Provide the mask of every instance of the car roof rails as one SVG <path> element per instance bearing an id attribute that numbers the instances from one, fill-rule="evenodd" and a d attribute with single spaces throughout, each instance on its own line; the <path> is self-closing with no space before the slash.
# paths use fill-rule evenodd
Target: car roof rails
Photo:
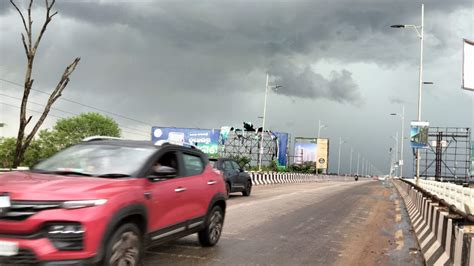
<path id="1" fill-rule="evenodd" d="M 174 145 L 186 147 L 194 149 L 197 149 L 197 146 L 193 144 L 184 142 L 175 142 L 167 140 L 159 140 L 153 144 L 157 146 L 170 145 Z"/>
<path id="2" fill-rule="evenodd" d="M 102 140 L 124 140 L 122 139 L 117 137 L 105 136 L 89 136 L 91 137 L 87 137 L 83 139 L 82 138 L 82 142 L 86 142 Z"/>

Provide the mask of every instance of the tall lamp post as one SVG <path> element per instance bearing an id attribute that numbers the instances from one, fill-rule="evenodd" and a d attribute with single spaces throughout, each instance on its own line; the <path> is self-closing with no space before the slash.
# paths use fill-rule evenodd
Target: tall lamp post
<path id="1" fill-rule="evenodd" d="M 327 126 L 323 124 L 321 124 L 321 120 L 318 120 L 318 138 L 319 140 L 320 136 L 321 129 L 326 128 L 327 128 Z"/>
<path id="2" fill-rule="evenodd" d="M 399 160 L 398 145 L 399 147 L 398 138 L 398 130 L 396 133 L 396 137 L 392 136 L 390 137 L 395 140 L 396 145 L 395 146 L 395 157 L 394 155 L 395 159 L 394 160 L 395 162 Z M 395 167 L 395 175 L 396 175 L 398 170 L 397 169 L 396 165 L 395 164 L 396 169 Z"/>
<path id="3" fill-rule="evenodd" d="M 340 137 L 339 142 L 339 148 L 338 163 L 338 170 L 337 172 L 339 176 L 340 172 L 340 163 L 341 151 L 341 147 L 343 143 L 346 143 L 346 141 L 344 141 L 343 142 L 342 137 Z"/>
<path id="4" fill-rule="evenodd" d="M 350 169 L 349 174 L 352 175 L 352 159 L 353 151 L 353 147 L 351 147 L 350 156 Z"/>
<path id="5" fill-rule="evenodd" d="M 424 25 L 424 4 L 421 5 L 421 26 L 411 25 L 392 25 L 391 28 L 411 28 L 415 30 L 420 40 L 420 56 L 419 77 L 418 100 L 418 116 L 417 114 L 418 121 L 421 121 L 421 100 L 422 96 L 423 74 L 423 55 Z M 420 165 L 420 153 L 418 149 L 416 151 L 416 184 L 418 185 L 419 181 Z"/>
<path id="6" fill-rule="evenodd" d="M 359 167 L 360 157 L 360 153 L 358 153 L 358 155 L 357 159 L 358 157 L 357 162 L 357 169 L 356 174 L 359 175 Z"/>
<path id="7" fill-rule="evenodd" d="M 400 116 L 401 120 L 401 134 L 400 145 L 400 149 L 399 166 L 400 178 L 403 178 L 403 174 L 404 156 L 404 129 L 405 111 L 405 107 L 403 104 L 402 109 L 402 113 L 400 114 L 395 113 L 391 113 L 392 116 Z"/>
<path id="8" fill-rule="evenodd" d="M 266 79 L 265 94 L 264 101 L 263 120 L 262 125 L 261 140 L 259 154 L 259 171 L 263 170 L 262 169 L 262 162 L 264 151 L 264 146 L 263 148 L 264 142 L 265 129 L 266 113 L 267 99 L 269 84 L 269 75 L 267 72 Z M 283 86 L 274 86 L 274 90 L 275 89 L 282 87 Z"/>

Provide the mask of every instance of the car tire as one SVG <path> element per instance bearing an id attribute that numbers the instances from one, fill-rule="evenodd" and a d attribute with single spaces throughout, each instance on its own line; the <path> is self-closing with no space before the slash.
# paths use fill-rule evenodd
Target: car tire
<path id="1" fill-rule="evenodd" d="M 143 244 L 141 231 L 139 229 L 135 224 L 131 223 L 127 223 L 122 225 L 115 230 L 110 238 L 106 244 L 105 249 L 105 257 L 102 265 L 116 266 L 117 265 L 139 265 L 142 253 L 143 253 Z"/>
<path id="2" fill-rule="evenodd" d="M 226 198 L 228 199 L 230 196 L 231 191 L 231 187 L 229 183 L 227 181 L 226 183 Z"/>
<path id="3" fill-rule="evenodd" d="M 247 181 L 247 183 L 245 187 L 244 191 L 242 191 L 243 196 L 250 196 L 252 187 L 252 185 L 251 181 Z"/>
<path id="4" fill-rule="evenodd" d="M 214 206 L 209 214 L 206 219 L 205 224 L 205 228 L 198 232 L 198 238 L 201 245 L 205 247 L 210 247 L 216 245 L 221 235 L 223 227 L 224 217 L 224 213 L 220 206 Z"/>

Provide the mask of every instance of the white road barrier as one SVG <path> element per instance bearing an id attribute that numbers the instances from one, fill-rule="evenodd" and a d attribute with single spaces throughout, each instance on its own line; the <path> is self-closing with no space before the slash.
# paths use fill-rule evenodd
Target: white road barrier
<path id="1" fill-rule="evenodd" d="M 251 176 L 252 184 L 255 185 L 281 184 L 286 183 L 303 183 L 307 182 L 330 181 L 354 181 L 354 178 L 349 176 L 320 175 L 309 174 L 297 173 L 289 173 L 267 172 L 248 172 Z"/>
<path id="2" fill-rule="evenodd" d="M 434 181 L 430 180 L 424 180 L 420 179 L 418 183 L 419 187 L 445 201 L 450 204 L 455 206 L 458 209 L 467 214 L 474 214 L 474 189 L 451 183 Z M 409 181 L 415 183 L 414 179 L 410 179 L 406 181 Z"/>
<path id="3" fill-rule="evenodd" d="M 474 243 L 474 224 L 458 214 L 450 212 L 450 210 L 427 196 L 410 184 L 405 182 L 397 180 L 393 182 L 404 200 L 406 208 L 423 255 L 427 265 L 474 265 L 474 246 L 470 243 Z"/>

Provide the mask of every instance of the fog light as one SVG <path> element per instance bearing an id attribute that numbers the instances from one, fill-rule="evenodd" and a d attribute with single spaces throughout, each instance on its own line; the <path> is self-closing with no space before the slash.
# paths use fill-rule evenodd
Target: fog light
<path id="1" fill-rule="evenodd" d="M 84 227 L 80 224 L 76 223 L 65 223 L 63 224 L 53 224 L 46 227 L 46 233 L 48 238 L 58 250 L 83 250 Z"/>

